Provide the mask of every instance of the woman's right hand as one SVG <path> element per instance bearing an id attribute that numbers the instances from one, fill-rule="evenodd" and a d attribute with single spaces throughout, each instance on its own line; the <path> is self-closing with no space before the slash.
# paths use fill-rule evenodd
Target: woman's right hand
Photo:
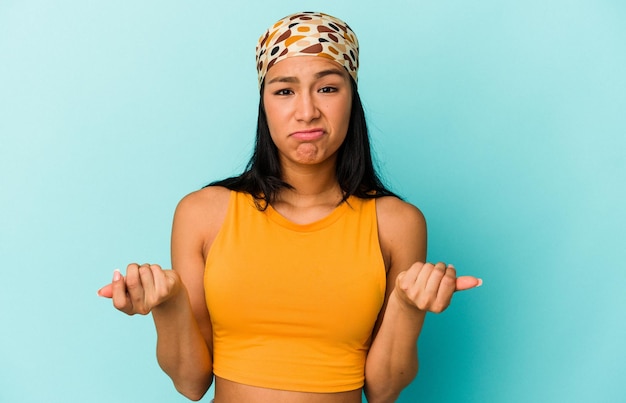
<path id="1" fill-rule="evenodd" d="M 107 298 L 112 298 L 114 307 L 119 310 L 129 315 L 139 314 L 144 315 L 148 314 L 155 308 L 171 298 L 181 290 L 181 279 L 174 270 L 163 270 L 159 265 L 151 264 L 145 264 L 139 265 L 134 263 L 128 265 L 125 278 L 118 270 L 114 271 L 113 281 L 99 290 L 97 295 Z"/>

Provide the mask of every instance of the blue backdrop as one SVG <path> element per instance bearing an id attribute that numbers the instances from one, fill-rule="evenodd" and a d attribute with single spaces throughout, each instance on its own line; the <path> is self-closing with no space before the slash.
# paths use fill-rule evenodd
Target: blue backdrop
<path id="1" fill-rule="evenodd" d="M 269 24 L 287 14 L 304 9 L 321 10 L 344 18 L 360 36 L 361 48 L 360 91 L 365 104 L 379 166 L 394 189 L 423 210 L 429 222 L 429 259 L 453 262 L 461 273 L 483 277 L 484 287 L 457 295 L 447 313 L 430 316 L 420 341 L 421 373 L 402 396 L 401 402 L 626 402 L 625 227 L 626 127 L 626 6 L 622 0 L 486 1 L 307 1 L 267 0 L 263 2 L 156 1 L 3 0 L 0 4 L 0 362 L 0 402 L 184 402 L 155 361 L 155 334 L 150 317 L 125 317 L 94 293 L 111 278 L 112 270 L 133 261 L 169 263 L 169 230 L 174 207 L 181 197 L 213 180 L 241 171 L 248 158 L 253 141 L 258 97 L 253 53 L 256 40 Z"/>

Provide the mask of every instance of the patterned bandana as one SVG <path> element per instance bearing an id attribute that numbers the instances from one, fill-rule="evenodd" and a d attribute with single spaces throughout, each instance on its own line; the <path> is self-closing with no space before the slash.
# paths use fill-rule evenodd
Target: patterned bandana
<path id="1" fill-rule="evenodd" d="M 269 28 L 266 33 L 259 38 L 259 42 L 256 48 L 256 54 L 259 88 L 262 84 L 267 71 L 276 63 L 287 58 L 297 56 L 318 56 L 327 58 L 336 62 L 345 67 L 356 83 L 357 79 L 359 46 L 356 35 L 346 23 L 336 18 L 326 14 L 314 12 L 303 12 L 290 15 L 282 19 Z"/>

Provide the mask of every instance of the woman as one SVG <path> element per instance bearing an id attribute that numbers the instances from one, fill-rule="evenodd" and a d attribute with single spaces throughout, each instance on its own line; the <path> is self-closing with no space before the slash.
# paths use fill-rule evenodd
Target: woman
<path id="1" fill-rule="evenodd" d="M 357 90 L 358 44 L 356 36 L 344 22 L 322 13 L 296 13 L 277 22 L 261 37 L 256 52 L 261 96 L 255 152 L 244 174 L 221 181 L 186 196 L 177 206 L 172 231 L 172 271 L 153 265 L 129 264 L 125 278 L 116 270 L 112 283 L 98 291 L 101 296 L 112 297 L 115 308 L 131 315 L 152 313 L 158 334 L 157 360 L 181 393 L 193 400 L 201 399 L 215 378 L 215 403 L 247 402 L 358 403 L 364 390 L 369 403 L 395 401 L 403 388 L 412 381 L 418 370 L 417 341 L 427 312 L 441 312 L 448 306 L 455 291 L 480 286 L 481 280 L 470 276 L 457 277 L 452 265 L 426 263 L 426 225 L 420 210 L 394 196 L 381 183 L 373 169 L 363 111 Z"/>

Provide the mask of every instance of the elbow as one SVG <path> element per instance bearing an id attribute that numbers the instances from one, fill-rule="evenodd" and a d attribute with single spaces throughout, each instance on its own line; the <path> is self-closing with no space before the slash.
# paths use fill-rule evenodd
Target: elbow
<path id="1" fill-rule="evenodd" d="M 174 385 L 177 391 L 188 399 L 192 401 L 198 401 L 202 399 L 208 390 L 212 382 L 210 381 L 203 384 L 193 385 Z"/>
<path id="2" fill-rule="evenodd" d="M 379 377 L 374 379 L 366 379 L 364 391 L 366 398 L 369 403 L 392 403 L 397 401 L 401 393 L 406 387 L 410 385 L 417 375 L 418 371 L 418 367 L 414 367 L 396 374 L 395 375 L 387 374 L 383 377 Z"/>
<path id="3" fill-rule="evenodd" d="M 365 395 L 367 402 L 372 403 L 392 403 L 396 402 L 398 398 L 400 393 L 393 393 L 389 390 L 385 391 L 378 391 L 381 393 L 376 393 L 372 391 L 365 389 Z"/>
<path id="4" fill-rule="evenodd" d="M 202 366 L 196 365 L 189 367 L 181 367 L 167 366 L 165 360 L 158 360 L 159 364 L 164 372 L 169 376 L 176 390 L 188 399 L 194 401 L 198 401 L 202 399 L 212 384 L 213 378 L 212 366 L 210 362 L 205 362 Z"/>
<path id="5" fill-rule="evenodd" d="M 173 382 L 175 387 L 177 391 L 188 399 L 192 401 L 198 401 L 202 399 L 210 387 L 213 381 L 213 377 L 211 373 L 210 375 L 199 378 L 193 379 L 187 379 Z"/>
<path id="6" fill-rule="evenodd" d="M 192 401 L 197 401 L 201 400 L 204 395 L 206 392 L 206 391 L 198 393 L 188 393 L 180 391 L 179 392 L 188 399 Z"/>

